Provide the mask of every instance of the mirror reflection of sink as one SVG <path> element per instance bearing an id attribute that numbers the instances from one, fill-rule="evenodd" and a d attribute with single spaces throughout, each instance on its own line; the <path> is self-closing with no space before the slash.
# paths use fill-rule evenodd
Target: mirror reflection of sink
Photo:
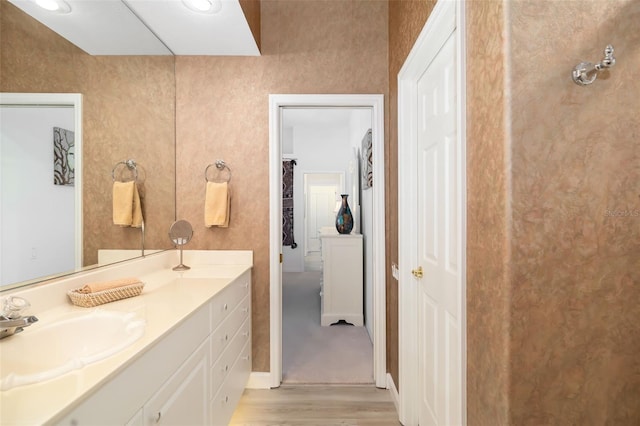
<path id="1" fill-rule="evenodd" d="M 144 334 L 145 322 L 132 313 L 96 309 L 89 312 L 74 312 L 50 323 L 42 321 L 19 334 L 3 340 L 0 344 L 0 390 L 4 391 L 16 387 L 48 380 L 106 358 L 128 347 Z"/>

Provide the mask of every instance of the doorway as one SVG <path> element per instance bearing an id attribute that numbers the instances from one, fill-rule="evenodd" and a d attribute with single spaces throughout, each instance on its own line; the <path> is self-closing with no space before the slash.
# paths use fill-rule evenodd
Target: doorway
<path id="1" fill-rule="evenodd" d="M 333 226 L 336 212 L 336 204 L 339 200 L 339 196 L 344 190 L 344 173 L 303 173 L 305 207 L 304 212 L 304 243 L 303 247 L 304 265 L 304 271 L 320 271 L 322 266 L 321 252 L 320 229 Z"/>
<path id="2" fill-rule="evenodd" d="M 281 173 L 282 149 L 281 142 L 283 109 L 288 108 L 371 108 L 373 174 L 379 185 L 373 185 L 372 197 L 373 229 L 371 239 L 373 246 L 371 252 L 373 269 L 371 275 L 373 307 L 371 317 L 373 341 L 373 376 L 377 387 L 386 387 L 384 274 L 385 270 L 384 251 L 384 158 L 383 95 L 270 95 L 270 344 L 270 357 L 271 361 L 268 387 L 279 387 L 282 380 L 282 265 L 280 260 L 282 251 L 282 207 L 281 200 L 282 194 Z"/>

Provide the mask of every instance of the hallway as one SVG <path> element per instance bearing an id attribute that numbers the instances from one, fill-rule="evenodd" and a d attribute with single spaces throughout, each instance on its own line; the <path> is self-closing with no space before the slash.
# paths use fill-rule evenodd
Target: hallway
<path id="1" fill-rule="evenodd" d="M 339 324 L 328 327 L 320 327 L 320 272 L 283 272 L 283 384 L 373 384 L 373 345 L 365 328 Z"/>

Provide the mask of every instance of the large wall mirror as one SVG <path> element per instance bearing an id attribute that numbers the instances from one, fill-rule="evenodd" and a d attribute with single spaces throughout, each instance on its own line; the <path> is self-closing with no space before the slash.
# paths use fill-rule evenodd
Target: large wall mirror
<path id="1" fill-rule="evenodd" d="M 38 282 L 82 269 L 96 267 L 99 263 L 99 252 L 105 250 L 130 250 L 130 257 L 141 256 L 142 229 L 115 225 L 112 212 L 113 170 L 118 163 L 130 159 L 136 162 L 144 219 L 144 245 L 146 253 L 172 248 L 166 229 L 175 221 L 175 67 L 174 56 L 91 56 L 58 35 L 5 0 L 0 1 L 0 93 L 81 94 L 82 103 L 82 162 L 79 166 L 81 183 L 82 256 L 71 265 L 60 262 L 60 270 L 31 277 L 25 281 L 4 280 L 0 291 Z M 23 224 L 17 228 L 15 223 L 0 216 L 1 233 L 13 236 L 2 244 L 2 253 L 12 251 L 12 242 L 44 234 L 36 224 L 63 208 L 63 195 L 30 206 L 31 226 Z M 48 256 L 63 244 L 63 237 L 53 234 L 53 241 L 39 242 L 37 247 L 21 246 L 21 253 L 11 253 L 22 257 L 25 265 Z M 3 182 L 4 188 L 10 187 L 28 196 L 26 182 Z M 53 156 L 55 128 L 73 127 L 74 123 L 58 126 L 47 122 L 50 128 L 51 150 L 47 155 Z M 16 201 L 3 199 L 7 191 L 3 191 L 1 203 L 5 209 Z M 42 179 L 53 179 L 53 163 L 49 171 L 44 171 Z M 11 119 L 12 124 L 23 120 L 27 124 L 36 122 L 34 118 Z M 122 260 L 121 256 L 110 259 Z"/>

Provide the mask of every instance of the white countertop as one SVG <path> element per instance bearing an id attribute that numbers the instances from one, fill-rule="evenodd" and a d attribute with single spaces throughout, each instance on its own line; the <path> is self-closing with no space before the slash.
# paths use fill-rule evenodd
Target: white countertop
<path id="1" fill-rule="evenodd" d="M 189 259 L 185 250 L 185 261 L 192 269 L 180 272 L 165 268 L 145 271 L 141 274 L 134 274 L 144 270 L 144 260 L 135 262 L 128 269 L 126 263 L 113 268 L 114 277 L 137 276 L 146 284 L 141 295 L 91 308 L 76 307 L 69 302 L 55 305 L 44 311 L 32 310 L 28 313 L 38 316 L 39 322 L 23 330 L 23 334 L 29 333 L 30 328 L 45 324 L 71 312 L 86 312 L 97 309 L 114 311 L 133 312 L 146 321 L 144 335 L 130 346 L 107 358 L 56 378 L 36 384 L 22 386 L 0 392 L 0 425 L 34 425 L 56 421 L 75 407 L 149 349 L 178 324 L 202 306 L 234 280 L 252 267 L 252 258 L 250 251 L 247 262 L 236 264 L 229 264 L 223 259 L 220 264 L 215 264 L 215 258 L 205 251 L 194 252 L 190 260 L 205 264 L 188 263 Z M 77 288 L 83 277 L 73 277 L 73 283 L 60 282 L 59 289 L 66 296 L 66 289 Z M 170 258 L 168 265 L 175 257 L 175 252 L 171 251 L 158 255 Z M 55 284 L 48 284 L 46 292 L 54 291 Z M 110 276 L 106 268 L 100 274 L 105 278 Z M 94 281 L 96 277 L 85 277 L 84 282 Z M 0 356 L 5 342 L 0 341 Z M 19 339 L 20 334 L 4 340 Z M 180 278 L 188 278 L 183 283 Z M 153 262 L 157 263 L 159 258 L 155 258 Z M 11 294 L 21 295 L 18 291 Z"/>

